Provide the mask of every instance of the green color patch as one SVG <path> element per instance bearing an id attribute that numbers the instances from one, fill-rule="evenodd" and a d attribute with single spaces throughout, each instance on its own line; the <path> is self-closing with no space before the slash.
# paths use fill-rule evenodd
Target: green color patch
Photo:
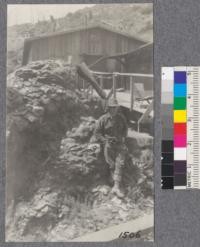
<path id="1" fill-rule="evenodd" d="M 186 97 L 174 97 L 174 109 L 179 110 L 185 110 L 186 108 Z"/>

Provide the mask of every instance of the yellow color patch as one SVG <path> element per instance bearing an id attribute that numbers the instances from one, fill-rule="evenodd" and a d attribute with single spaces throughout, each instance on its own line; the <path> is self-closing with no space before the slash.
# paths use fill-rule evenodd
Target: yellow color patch
<path id="1" fill-rule="evenodd" d="M 174 110 L 174 123 L 185 123 L 187 120 L 186 110 Z"/>

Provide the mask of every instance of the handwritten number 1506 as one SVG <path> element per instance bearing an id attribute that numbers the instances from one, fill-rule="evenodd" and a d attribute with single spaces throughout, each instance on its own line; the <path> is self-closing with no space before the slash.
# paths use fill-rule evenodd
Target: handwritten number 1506
<path id="1" fill-rule="evenodd" d="M 125 232 L 121 232 L 119 236 L 119 238 L 125 239 L 140 238 L 141 236 L 141 231 L 135 232 L 137 233 L 126 231 Z"/>

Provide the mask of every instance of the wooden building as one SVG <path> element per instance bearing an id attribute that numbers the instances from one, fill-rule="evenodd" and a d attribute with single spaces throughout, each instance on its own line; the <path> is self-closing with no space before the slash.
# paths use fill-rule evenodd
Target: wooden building
<path id="1" fill-rule="evenodd" d="M 113 59 L 117 61 L 123 65 L 123 72 L 142 73 L 152 74 L 153 72 L 153 43 L 147 43 L 149 44 L 145 44 L 131 51 L 126 52 L 119 54 L 115 54 L 107 57 L 107 59 Z"/>
<path id="2" fill-rule="evenodd" d="M 48 59 L 62 59 L 70 63 L 75 64 L 85 61 L 87 65 L 91 65 L 100 58 L 110 56 L 114 54 L 125 53 L 129 52 L 138 48 L 146 43 L 145 41 L 111 27 L 111 26 L 100 23 L 98 24 L 89 25 L 86 27 L 84 27 L 57 33 L 54 33 L 37 37 L 26 39 L 24 44 L 23 59 L 22 64 L 25 65 L 29 62 L 32 61 Z M 121 71 L 122 64 L 117 62 L 115 59 L 110 59 L 106 60 L 103 60 L 92 67 L 93 70 L 113 72 L 114 71 Z"/>

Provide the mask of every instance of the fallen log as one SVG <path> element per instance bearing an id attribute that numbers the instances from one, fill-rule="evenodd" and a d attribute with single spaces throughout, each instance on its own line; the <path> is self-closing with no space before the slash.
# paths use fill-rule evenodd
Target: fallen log
<path id="1" fill-rule="evenodd" d="M 101 89 L 93 75 L 90 71 L 86 64 L 84 63 L 80 63 L 82 64 L 77 65 L 77 72 L 79 75 L 80 76 L 92 85 L 92 86 L 96 91 L 98 94 L 102 99 L 106 99 L 106 93 Z"/>

